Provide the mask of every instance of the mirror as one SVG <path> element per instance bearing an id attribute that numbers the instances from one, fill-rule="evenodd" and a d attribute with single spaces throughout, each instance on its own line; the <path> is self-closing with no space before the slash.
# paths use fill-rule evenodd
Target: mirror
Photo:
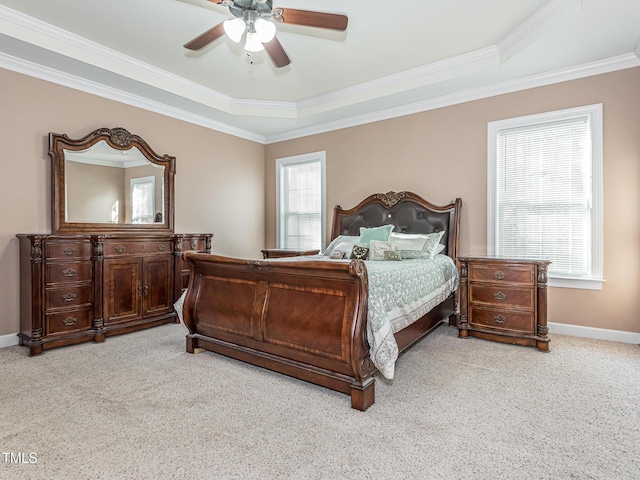
<path id="1" fill-rule="evenodd" d="M 123 128 L 103 128 L 95 131 L 81 139 L 73 140 L 65 135 L 49 133 L 50 153 L 52 160 L 52 228 L 54 233 L 145 230 L 173 231 L 173 180 L 175 172 L 175 158 L 167 155 L 159 157 L 140 136 L 133 135 Z"/>

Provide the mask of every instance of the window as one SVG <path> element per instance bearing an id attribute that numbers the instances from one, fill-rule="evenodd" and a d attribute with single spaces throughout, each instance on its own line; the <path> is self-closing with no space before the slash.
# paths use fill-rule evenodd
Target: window
<path id="1" fill-rule="evenodd" d="M 132 223 L 151 223 L 154 221 L 155 201 L 155 177 L 151 176 L 131 179 L 131 213 Z"/>
<path id="2" fill-rule="evenodd" d="M 488 254 L 514 258 L 527 257 L 546 258 L 552 261 L 548 269 L 549 285 L 577 288 L 600 289 L 602 280 L 602 104 L 494 122 L 488 124 Z"/>
<path id="3" fill-rule="evenodd" d="M 277 239 L 279 248 L 312 249 L 320 249 L 324 248 L 325 216 L 325 152 L 317 152 L 297 156 L 278 159 L 276 163 L 277 171 L 277 182 L 276 186 L 277 202 Z"/>

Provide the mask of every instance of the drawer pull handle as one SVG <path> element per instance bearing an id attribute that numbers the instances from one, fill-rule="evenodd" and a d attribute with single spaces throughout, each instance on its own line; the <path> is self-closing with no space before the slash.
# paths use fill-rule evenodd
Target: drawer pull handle
<path id="1" fill-rule="evenodd" d="M 159 244 L 158 246 L 158 250 L 160 251 L 164 251 L 166 247 L 165 246 L 164 244 Z"/>
<path id="2" fill-rule="evenodd" d="M 494 321 L 499 324 L 504 324 L 506 320 L 506 318 L 502 315 L 498 314 L 493 317 Z"/>
<path id="3" fill-rule="evenodd" d="M 66 302 L 71 302 L 75 300 L 77 295 L 74 293 L 69 293 L 62 295 L 63 300 Z"/>
<path id="4" fill-rule="evenodd" d="M 119 245 L 115 248 L 118 253 L 124 253 L 126 251 L 126 247 L 123 245 Z"/>
<path id="5" fill-rule="evenodd" d="M 504 272 L 500 271 L 496 271 L 495 274 L 495 278 L 499 280 L 503 280 L 505 277 L 505 276 Z"/>
<path id="6" fill-rule="evenodd" d="M 196 240 L 192 240 L 191 243 L 191 248 L 192 250 L 196 250 L 197 248 L 197 242 Z"/>
<path id="7" fill-rule="evenodd" d="M 64 325 L 68 327 L 71 326 L 75 325 L 77 323 L 77 319 L 74 317 L 69 317 L 63 320 Z"/>
<path id="8" fill-rule="evenodd" d="M 64 249 L 64 254 L 68 256 L 73 256 L 75 254 L 75 250 L 72 248 L 68 248 L 68 247 Z"/>
<path id="9" fill-rule="evenodd" d="M 506 294 L 500 291 L 497 291 L 493 296 L 495 300 L 499 300 L 501 301 L 506 300 L 507 296 Z"/>
<path id="10" fill-rule="evenodd" d="M 69 268 L 62 271 L 64 277 L 72 277 L 76 275 L 76 270 Z"/>

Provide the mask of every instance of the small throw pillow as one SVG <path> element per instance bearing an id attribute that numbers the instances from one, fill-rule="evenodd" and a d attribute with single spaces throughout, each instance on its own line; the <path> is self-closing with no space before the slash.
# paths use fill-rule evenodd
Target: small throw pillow
<path id="1" fill-rule="evenodd" d="M 359 243 L 366 245 L 368 247 L 371 240 L 388 241 L 390 234 L 394 227 L 393 225 L 383 225 L 383 226 L 371 228 L 361 227 L 360 232 Z"/>
<path id="2" fill-rule="evenodd" d="M 389 242 L 382 241 L 378 240 L 370 240 L 369 260 L 385 260 L 385 252 L 394 250 L 393 245 Z"/>
<path id="3" fill-rule="evenodd" d="M 369 249 L 367 246 L 361 245 L 355 245 L 352 250 L 350 258 L 353 259 L 362 259 L 362 260 L 366 259 L 369 253 Z"/>

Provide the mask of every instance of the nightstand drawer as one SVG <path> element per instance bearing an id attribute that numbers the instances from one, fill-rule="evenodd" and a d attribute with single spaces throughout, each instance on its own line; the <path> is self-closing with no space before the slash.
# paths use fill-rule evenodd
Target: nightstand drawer
<path id="1" fill-rule="evenodd" d="M 517 312 L 506 310 L 487 308 L 474 305 L 470 308 L 469 324 L 479 326 L 503 332 L 512 331 L 520 333 L 534 334 L 535 318 L 533 312 L 529 313 L 525 312 Z"/>
<path id="2" fill-rule="evenodd" d="M 535 298 L 534 299 L 535 291 L 531 288 L 524 288 L 478 284 L 471 283 L 470 286 L 469 298 L 471 303 L 480 303 L 504 306 L 519 307 L 533 310 Z"/>
<path id="3" fill-rule="evenodd" d="M 468 273 L 470 281 L 497 282 L 514 283 L 526 285 L 534 285 L 535 279 L 535 266 L 529 265 L 514 265 L 470 264 Z"/>

